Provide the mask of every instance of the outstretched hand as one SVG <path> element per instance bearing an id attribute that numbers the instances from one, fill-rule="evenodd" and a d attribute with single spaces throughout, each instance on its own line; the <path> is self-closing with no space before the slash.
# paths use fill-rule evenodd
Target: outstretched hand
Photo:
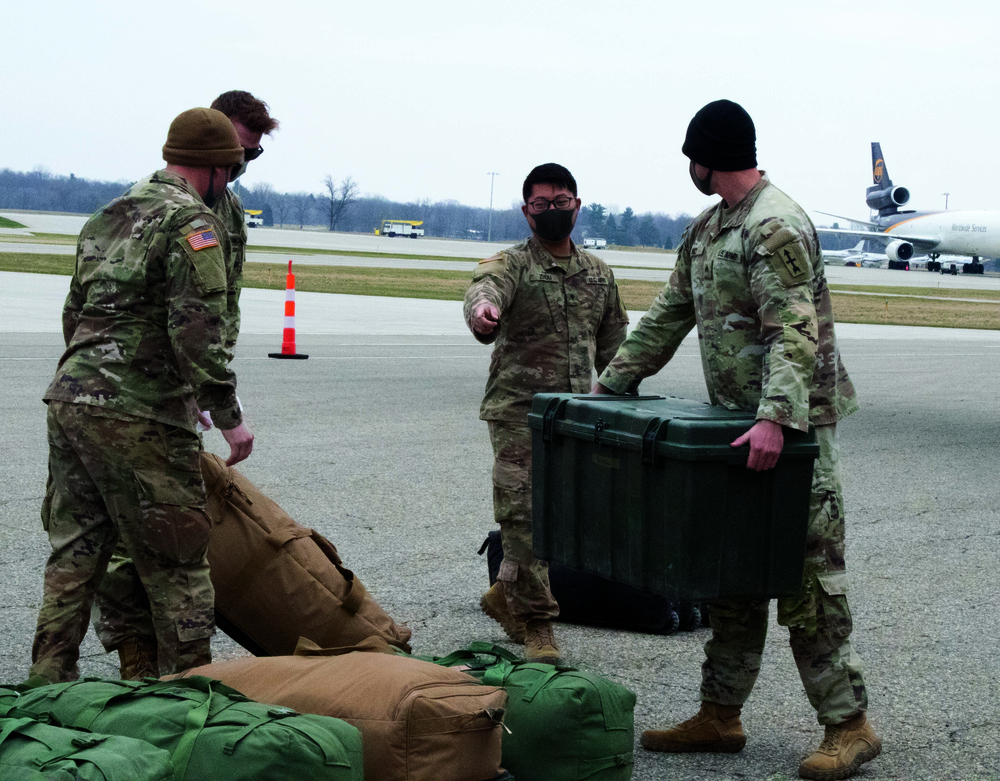
<path id="1" fill-rule="evenodd" d="M 246 459 L 251 453 L 253 448 L 254 436 L 244 422 L 238 426 L 229 430 L 220 429 L 221 433 L 230 446 L 231 450 L 230 456 L 226 462 L 226 466 L 232 466 Z"/>
<path id="2" fill-rule="evenodd" d="M 495 329 L 499 322 L 500 314 L 496 307 L 489 303 L 485 303 L 480 305 L 474 310 L 472 319 L 473 328 L 477 333 L 485 335 L 491 334 Z"/>
<path id="3" fill-rule="evenodd" d="M 750 450 L 746 468 L 758 471 L 764 471 L 773 468 L 777 463 L 783 447 L 783 427 L 774 421 L 761 419 L 745 433 L 731 443 L 731 447 L 739 447 L 749 442 Z"/>

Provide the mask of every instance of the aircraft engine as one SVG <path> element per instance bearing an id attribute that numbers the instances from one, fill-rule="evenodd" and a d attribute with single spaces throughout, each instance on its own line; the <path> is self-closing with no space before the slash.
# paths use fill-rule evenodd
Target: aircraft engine
<path id="1" fill-rule="evenodd" d="M 894 240 L 887 245 L 886 250 L 886 254 L 891 261 L 908 261 L 914 256 L 914 248 L 911 243 L 901 240 Z"/>
<path id="2" fill-rule="evenodd" d="M 907 188 L 900 186 L 896 186 L 880 190 L 873 188 L 868 188 L 866 196 L 866 202 L 870 209 L 879 210 L 889 207 L 905 205 L 909 200 L 910 194 Z"/>

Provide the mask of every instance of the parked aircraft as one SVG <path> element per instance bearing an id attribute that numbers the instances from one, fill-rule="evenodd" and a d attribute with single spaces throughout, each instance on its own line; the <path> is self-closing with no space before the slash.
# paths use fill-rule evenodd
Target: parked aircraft
<path id="1" fill-rule="evenodd" d="M 817 228 L 821 232 L 857 236 L 879 241 L 885 245 L 889 268 L 907 268 L 915 253 L 920 252 L 928 255 L 927 270 L 957 274 L 958 264 L 938 261 L 941 255 L 953 255 L 971 257 L 972 262 L 962 264 L 962 273 L 982 274 L 984 270 L 980 257 L 1000 257 L 1000 211 L 919 211 L 898 209 L 909 201 L 910 194 L 907 188 L 894 185 L 889 177 L 879 143 L 872 142 L 873 185 L 866 189 L 866 204 L 879 213 L 873 222 L 839 216 L 857 224 L 869 226 L 867 230 Z"/>
<path id="2" fill-rule="evenodd" d="M 881 267 L 887 260 L 887 256 L 883 253 L 865 252 L 866 239 L 862 239 L 855 247 L 844 250 L 823 250 L 822 255 L 825 263 L 832 259 L 843 260 L 846 265 L 851 265 L 867 267 Z"/>

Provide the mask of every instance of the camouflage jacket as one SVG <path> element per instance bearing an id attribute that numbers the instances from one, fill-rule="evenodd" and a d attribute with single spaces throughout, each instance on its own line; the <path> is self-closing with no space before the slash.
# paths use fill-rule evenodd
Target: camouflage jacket
<path id="1" fill-rule="evenodd" d="M 533 237 L 479 263 L 465 297 L 464 314 L 471 330 L 473 310 L 484 301 L 493 304 L 501 314 L 498 327 L 487 336 L 472 332 L 481 343 L 495 343 L 480 417 L 485 420 L 503 420 L 524 423 L 533 395 L 540 392 L 588 393 L 592 385 L 594 368 L 603 369 L 625 338 L 628 317 L 610 268 L 596 256 L 574 246 L 570 258 L 555 258 Z"/>
<path id="2" fill-rule="evenodd" d="M 161 170 L 134 185 L 126 194 L 90 217 L 79 237 L 75 268 L 63 313 L 63 331 L 67 348 L 44 398 L 99 407 L 108 414 L 125 413 L 194 431 L 197 408 L 210 411 L 217 426 L 225 430 L 237 426 L 242 419 L 235 396 L 236 378 L 227 365 L 230 356 L 224 345 L 227 323 L 226 256 L 230 247 L 227 233 L 190 184 L 177 175 Z"/>
<path id="3" fill-rule="evenodd" d="M 687 332 L 697 323 L 704 374 L 712 403 L 755 412 L 757 419 L 768 419 L 796 429 L 832 423 L 858 409 L 855 391 L 842 363 L 835 336 L 832 308 L 816 230 L 803 210 L 764 176 L 737 205 L 727 209 L 722 202 L 699 215 L 685 232 L 672 277 L 600 378 L 601 384 L 623 393 L 633 380 L 653 375 L 668 362 Z"/>
<path id="4" fill-rule="evenodd" d="M 225 341 L 226 349 L 231 353 L 230 361 L 238 338 L 241 319 L 239 304 L 247 240 L 247 227 L 245 222 L 243 205 L 240 199 L 228 186 L 219 201 L 212 209 L 223 226 L 227 229 L 230 243 L 230 251 L 227 255 L 227 331 Z"/>

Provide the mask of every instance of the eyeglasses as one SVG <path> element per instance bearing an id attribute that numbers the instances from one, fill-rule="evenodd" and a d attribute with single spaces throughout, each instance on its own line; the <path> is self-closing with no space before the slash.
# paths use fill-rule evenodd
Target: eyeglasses
<path id="1" fill-rule="evenodd" d="M 569 196 L 561 195 L 554 199 L 537 198 L 532 200 L 527 203 L 527 208 L 530 213 L 534 214 L 538 214 L 543 212 L 554 206 L 557 209 L 565 210 L 574 205 L 575 198 Z"/>
<path id="2" fill-rule="evenodd" d="M 252 149 L 244 148 L 244 161 L 247 162 L 253 161 L 263 154 L 264 150 L 260 145 L 256 149 Z"/>

